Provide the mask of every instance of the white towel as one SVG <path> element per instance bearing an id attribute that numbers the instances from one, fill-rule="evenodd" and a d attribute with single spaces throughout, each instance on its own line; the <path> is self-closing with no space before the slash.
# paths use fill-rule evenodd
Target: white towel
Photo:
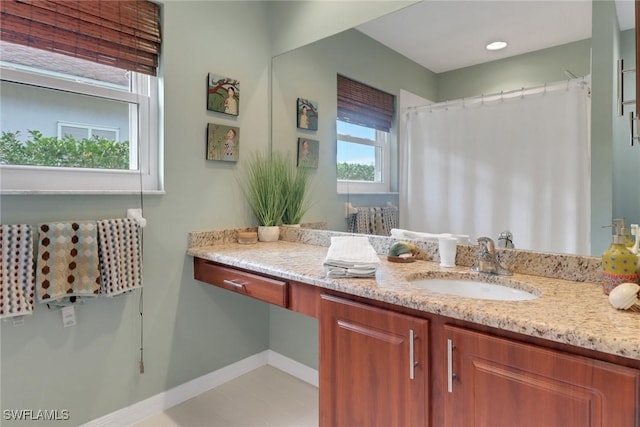
<path id="1" fill-rule="evenodd" d="M 331 238 L 331 244 L 328 250 L 324 263 L 325 268 L 328 277 L 374 277 L 380 261 L 379 256 L 371 245 L 367 237 L 353 236 L 335 236 Z"/>
<path id="2" fill-rule="evenodd" d="M 408 239 L 425 240 L 433 240 L 437 241 L 439 237 L 453 237 L 457 239 L 458 243 L 463 244 L 469 243 L 469 235 L 456 234 L 446 233 L 428 233 L 418 232 L 393 228 L 395 229 L 391 229 L 391 236 L 397 238 L 403 239 L 404 238 Z"/>

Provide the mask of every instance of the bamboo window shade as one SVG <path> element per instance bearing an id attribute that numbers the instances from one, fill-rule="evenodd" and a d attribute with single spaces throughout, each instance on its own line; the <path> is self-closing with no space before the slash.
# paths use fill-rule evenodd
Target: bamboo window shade
<path id="1" fill-rule="evenodd" d="M 156 76 L 161 42 L 158 4 L 145 0 L 0 0 L 0 16 L 2 23 L 0 30 L 0 40 L 67 55 L 119 68 Z"/>
<path id="2" fill-rule="evenodd" d="M 353 80 L 338 74 L 337 79 L 338 110 L 337 115 L 339 120 L 387 132 L 390 131 L 393 120 L 395 109 L 394 110 L 395 99 L 394 95 L 387 93 L 375 88 Z"/>

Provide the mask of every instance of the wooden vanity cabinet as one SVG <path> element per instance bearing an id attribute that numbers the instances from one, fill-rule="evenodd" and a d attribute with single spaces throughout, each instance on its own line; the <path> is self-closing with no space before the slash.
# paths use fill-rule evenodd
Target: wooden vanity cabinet
<path id="1" fill-rule="evenodd" d="M 517 334 L 351 295 L 222 265 L 211 261 L 194 258 L 194 274 L 196 279 L 304 314 L 319 318 L 320 364 L 320 427 L 356 426 L 369 427 L 425 427 L 541 427 L 640 427 L 640 362 Z"/>
<path id="2" fill-rule="evenodd" d="M 579 426 L 584 427 L 601 427 L 640 426 L 640 414 L 638 406 L 640 389 L 640 371 L 610 363 L 548 349 L 463 328 L 444 325 L 444 336 L 447 342 L 446 366 L 447 390 L 444 394 L 444 425 L 448 427 L 486 426 L 551 427 Z"/>
<path id="3" fill-rule="evenodd" d="M 354 426 L 373 427 L 412 426 L 427 426 L 429 417 L 428 410 L 429 392 L 428 347 L 428 320 L 370 306 L 334 296 L 322 295 L 320 314 L 320 427 Z"/>
<path id="4" fill-rule="evenodd" d="M 194 258 L 194 278 L 215 286 L 276 305 L 283 307 L 287 307 L 288 299 L 287 282 L 221 265 L 212 261 L 199 258 Z"/>

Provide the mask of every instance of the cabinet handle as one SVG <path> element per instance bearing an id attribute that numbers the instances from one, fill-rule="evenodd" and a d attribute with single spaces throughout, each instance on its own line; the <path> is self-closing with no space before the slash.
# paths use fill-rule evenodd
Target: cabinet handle
<path id="1" fill-rule="evenodd" d="M 409 334 L 409 378 L 414 381 L 415 377 L 415 367 L 419 364 L 415 359 L 415 346 L 414 344 L 417 337 L 413 329 L 409 329 Z"/>
<path id="2" fill-rule="evenodd" d="M 640 137 L 635 135 L 634 128 L 634 121 L 638 121 L 639 119 L 637 115 L 634 118 L 634 113 L 633 111 L 629 113 L 630 132 L 631 136 L 631 146 L 633 147 L 635 141 L 640 139 Z"/>
<path id="3" fill-rule="evenodd" d="M 453 393 L 453 379 L 457 376 L 453 371 L 453 350 L 455 347 L 451 339 L 447 339 L 447 389 L 449 393 Z"/>
<path id="4" fill-rule="evenodd" d="M 223 280 L 223 283 L 227 285 L 231 286 L 237 289 L 237 290 L 244 291 L 246 282 L 240 283 L 239 283 L 235 281 L 239 279 L 235 279 L 231 280 Z"/>

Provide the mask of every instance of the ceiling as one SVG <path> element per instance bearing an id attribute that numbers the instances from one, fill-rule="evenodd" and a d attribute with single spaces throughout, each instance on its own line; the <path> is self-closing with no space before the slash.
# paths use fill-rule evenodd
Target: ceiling
<path id="1" fill-rule="evenodd" d="M 529 1 L 525 0 L 496 1 L 486 0 L 457 1 L 447 0 L 424 0 L 416 4 L 356 27 L 360 31 L 436 73 L 448 71 L 581 40 L 591 37 L 591 0 L 582 0 Z M 616 0 L 617 15 L 622 31 L 634 27 L 634 0 Z M 499 51 L 486 51 L 485 44 L 498 39 L 507 41 L 509 46 Z"/>

